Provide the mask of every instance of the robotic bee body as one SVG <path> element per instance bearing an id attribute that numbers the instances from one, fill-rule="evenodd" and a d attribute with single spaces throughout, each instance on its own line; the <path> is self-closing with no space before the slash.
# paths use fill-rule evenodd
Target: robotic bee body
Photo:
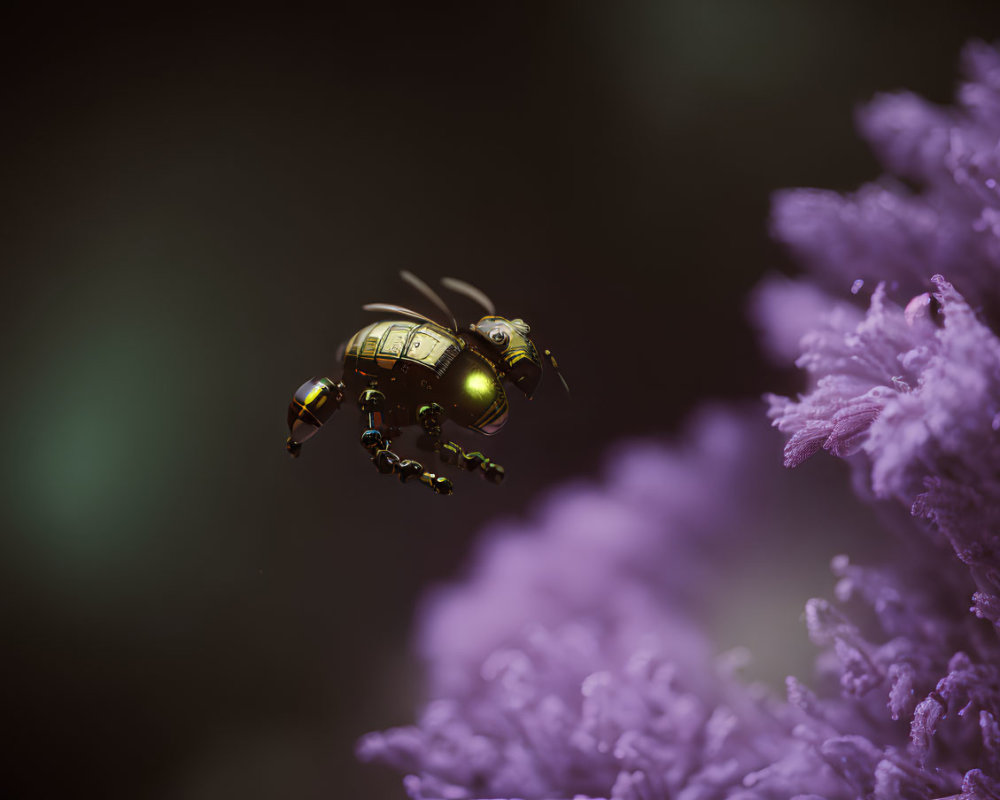
<path id="1" fill-rule="evenodd" d="M 417 443 L 422 450 L 438 453 L 443 461 L 477 472 L 496 484 L 504 478 L 504 469 L 480 452 L 465 452 L 459 444 L 441 439 L 441 423 L 446 419 L 483 435 L 495 435 L 508 421 L 508 401 L 503 382 L 510 382 L 531 398 L 542 376 L 542 361 L 530 337 L 530 327 L 522 320 L 497 316 L 491 302 L 473 286 L 451 279 L 444 279 L 444 285 L 481 303 L 488 314 L 461 332 L 449 310 L 437 294 L 416 277 L 404 271 L 402 277 L 421 292 L 453 320 L 451 329 L 407 308 L 383 304 L 366 305 L 365 310 L 389 312 L 409 319 L 380 320 L 356 332 L 345 347 L 342 379 L 310 378 L 296 392 L 287 410 L 290 433 L 285 445 L 290 454 L 297 456 L 303 442 L 314 436 L 349 394 L 357 397 L 364 427 L 360 440 L 380 473 L 398 475 L 404 481 L 414 478 L 441 494 L 450 494 L 453 486 L 448 478 L 426 471 L 420 462 L 401 458 L 390 449 L 391 440 L 404 427 L 419 425 L 423 432 Z M 545 353 L 558 375 L 556 360 L 547 349 Z"/>

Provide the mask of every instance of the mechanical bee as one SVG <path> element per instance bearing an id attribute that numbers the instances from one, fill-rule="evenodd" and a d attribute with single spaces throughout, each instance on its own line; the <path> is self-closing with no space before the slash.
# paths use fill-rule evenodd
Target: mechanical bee
<path id="1" fill-rule="evenodd" d="M 490 482 L 501 483 L 505 469 L 479 451 L 467 452 L 458 444 L 441 438 L 445 419 L 489 437 L 499 431 L 508 421 L 508 401 L 503 382 L 510 382 L 530 398 L 540 382 L 544 363 L 530 337 L 530 326 L 521 319 L 498 316 L 491 300 L 477 288 L 457 279 L 442 278 L 442 286 L 479 304 L 487 314 L 462 331 L 441 296 L 413 274 L 403 271 L 400 275 L 451 320 L 450 328 L 424 315 L 401 306 L 379 303 L 362 306 L 365 310 L 390 314 L 396 318 L 375 322 L 354 334 L 344 348 L 342 378 L 312 377 L 300 386 L 289 405 L 286 452 L 297 458 L 303 443 L 313 437 L 340 407 L 347 394 L 356 395 L 363 428 L 360 440 L 379 473 L 398 476 L 404 482 L 415 479 L 440 494 L 452 494 L 453 484 L 447 477 L 427 471 L 420 461 L 402 458 L 391 450 L 391 442 L 406 426 L 421 426 L 416 446 L 427 452 L 436 452 L 443 462 L 476 472 Z M 550 350 L 542 351 L 567 391 L 568 387 Z"/>

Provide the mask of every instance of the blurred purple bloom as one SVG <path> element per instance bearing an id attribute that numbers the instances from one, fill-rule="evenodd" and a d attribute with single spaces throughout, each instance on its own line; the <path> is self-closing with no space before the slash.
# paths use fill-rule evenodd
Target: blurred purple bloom
<path id="1" fill-rule="evenodd" d="M 838 327 L 858 321 L 859 316 L 857 309 L 846 303 L 836 304 L 825 292 L 810 283 L 794 281 L 781 277 L 772 277 L 762 282 L 752 293 L 749 310 L 751 319 L 757 329 L 763 350 L 778 366 L 786 366 L 799 356 L 801 339 L 817 326 L 818 321 Z"/>
<path id="2" fill-rule="evenodd" d="M 793 189 L 776 195 L 773 214 L 773 231 L 826 287 L 838 292 L 857 279 L 888 282 L 908 297 L 924 291 L 931 274 L 943 274 L 957 286 L 974 307 L 981 308 L 995 329 L 1000 321 L 1000 141 L 1000 52 L 984 43 L 970 43 L 963 53 L 963 68 L 970 81 L 961 87 L 956 108 L 939 108 L 910 93 L 881 95 L 858 113 L 859 129 L 894 176 L 866 186 L 847 198 L 829 190 Z M 918 186 L 912 190 L 900 178 Z"/>
<path id="3" fill-rule="evenodd" d="M 859 115 L 859 125 L 890 172 L 919 186 L 912 190 L 888 180 L 847 197 L 808 189 L 784 193 L 775 200 L 775 231 L 814 273 L 820 284 L 771 280 L 755 294 L 754 316 L 773 355 L 798 360 L 811 382 L 798 399 L 770 397 L 773 424 L 788 435 L 784 463 L 794 467 L 822 449 L 850 461 L 860 489 L 878 505 L 897 548 L 889 563 L 876 568 L 834 558 L 835 602 L 813 598 L 804 612 L 810 638 L 821 649 L 814 680 L 788 679 L 785 698 L 740 678 L 741 650 L 718 655 L 706 609 L 736 610 L 754 600 L 731 590 L 754 548 L 780 554 L 783 528 L 808 537 L 826 521 L 814 495 L 801 508 L 803 484 L 771 464 L 769 439 L 741 416 L 719 412 L 702 417 L 688 445 L 671 450 L 637 445 L 622 452 L 604 484 L 563 490 L 533 523 L 496 526 L 483 540 L 468 578 L 431 596 L 421 612 L 420 648 L 428 669 L 430 701 L 417 725 L 371 734 L 359 743 L 359 755 L 402 769 L 411 798 L 539 798 L 608 797 L 624 800 L 924 798 L 1000 799 L 1000 339 L 1000 73 L 1000 52 L 976 43 L 964 53 L 969 82 L 960 91 L 958 109 L 936 109 L 909 94 L 880 97 Z M 823 292 L 849 283 L 875 285 L 867 312 Z"/>
<path id="4" fill-rule="evenodd" d="M 850 459 L 863 486 L 878 499 L 897 501 L 917 519 L 903 531 L 910 557 L 925 560 L 926 581 L 904 606 L 915 623 L 923 625 L 956 600 L 976 614 L 941 618 L 938 632 L 902 659 L 895 652 L 881 672 L 892 679 L 889 706 L 894 717 L 910 720 L 910 753 L 923 766 L 934 762 L 937 777 L 952 772 L 951 785 L 963 774 L 963 797 L 996 797 L 1000 765 L 1000 684 L 998 680 L 1000 607 L 1000 340 L 996 336 L 1000 307 L 1000 53 L 982 44 L 971 44 L 964 55 L 971 82 L 961 88 L 959 109 L 937 109 L 909 94 L 881 97 L 860 114 L 860 125 L 888 169 L 922 187 L 914 192 L 892 183 L 865 187 L 851 198 L 811 191 L 786 192 L 776 199 L 775 229 L 819 277 L 878 279 L 866 315 L 841 304 L 810 330 L 774 335 L 780 350 L 796 336 L 802 353 L 796 363 L 810 375 L 810 391 L 797 399 L 770 397 L 774 425 L 791 436 L 785 448 L 785 464 L 794 467 L 821 449 Z M 841 664 L 843 687 L 865 694 L 873 647 L 837 644 L 853 654 Z M 929 280 L 937 291 L 915 295 L 904 307 L 890 300 L 886 280 L 905 297 Z M 924 684 L 937 674 L 935 690 L 913 705 L 921 661 Z M 778 289 L 764 287 L 758 307 L 781 300 Z M 946 270 L 963 294 L 937 272 Z M 991 633 L 975 617 L 992 622 Z M 937 553 L 945 542 L 954 553 Z"/>
<path id="5" fill-rule="evenodd" d="M 759 686 L 746 686 L 734 673 L 743 657 L 740 650 L 712 659 L 712 646 L 693 611 L 725 592 L 725 577 L 737 573 L 752 542 L 740 538 L 754 526 L 780 526 L 787 483 L 778 466 L 762 468 L 749 480 L 752 466 L 775 444 L 760 425 L 729 413 L 717 412 L 701 417 L 690 445 L 674 450 L 645 446 L 626 449 L 612 466 L 607 484 L 565 490 L 553 498 L 534 524 L 496 527 L 483 540 L 468 580 L 434 594 L 424 609 L 420 646 L 428 666 L 432 697 L 418 726 L 369 735 L 359 745 L 361 758 L 385 761 L 411 774 L 406 787 L 414 798 L 570 798 L 580 795 L 621 798 L 680 797 L 690 800 L 725 796 L 747 778 L 760 787 L 745 797 L 765 797 L 764 787 L 800 786 L 815 791 L 829 791 L 838 783 L 830 767 L 790 755 L 813 749 L 793 732 L 805 716 Z"/>
<path id="6" fill-rule="evenodd" d="M 859 114 L 861 128 L 890 171 L 921 184 L 920 191 L 868 186 L 850 198 L 806 190 L 779 195 L 775 205 L 775 229 L 815 274 L 879 279 L 868 313 L 826 315 L 822 326 L 798 337 L 802 353 L 796 363 L 810 374 L 814 386 L 798 401 L 771 397 L 771 413 L 777 428 L 792 435 L 785 451 L 786 464 L 793 467 L 822 448 L 838 456 L 864 454 L 857 466 L 865 472 L 875 497 L 900 501 L 944 535 L 976 581 L 975 611 L 998 626 L 1000 620 L 1000 351 L 1000 208 L 1000 52 L 980 42 L 967 46 L 963 61 L 971 81 L 961 87 L 957 109 L 936 108 L 908 93 L 880 97 Z M 914 292 L 929 279 L 938 291 L 919 294 L 903 309 L 888 299 L 885 281 Z M 785 349 L 794 335 L 777 333 L 777 349 Z M 939 274 L 945 270 L 962 294 Z M 773 289 L 762 292 L 774 305 Z"/>

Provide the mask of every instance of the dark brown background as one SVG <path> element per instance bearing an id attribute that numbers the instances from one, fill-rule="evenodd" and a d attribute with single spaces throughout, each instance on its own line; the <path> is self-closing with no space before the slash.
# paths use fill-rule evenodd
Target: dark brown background
<path id="1" fill-rule="evenodd" d="M 598 472 L 608 444 L 627 436 L 665 437 L 704 397 L 750 397 L 796 384 L 762 366 L 743 316 L 745 294 L 766 270 L 790 267 L 765 237 L 769 192 L 793 184 L 848 189 L 876 174 L 876 164 L 852 130 L 852 108 L 877 90 L 909 87 L 942 102 L 951 96 L 961 42 L 1000 35 L 995 3 L 673 2 L 538 5 L 530 11 L 442 5 L 329 11 L 324 17 L 181 12 L 135 18 L 79 12 L 8 15 L 0 28 L 2 72 L 3 442 L 2 538 L 4 795 L 19 797 L 402 797 L 396 775 L 355 764 L 351 744 L 365 730 L 410 720 L 419 695 L 419 669 L 406 652 L 412 608 L 423 586 L 455 573 L 485 520 L 526 515 L 548 486 Z M 335 346 L 365 322 L 364 301 L 420 303 L 395 276 L 404 267 L 430 280 L 453 274 L 485 288 L 503 312 L 530 320 L 539 341 L 557 352 L 575 392 L 569 403 L 549 380 L 532 403 L 513 401 L 513 420 L 487 451 L 510 471 L 500 490 L 461 475 L 450 500 L 376 476 L 359 447 L 353 411 L 344 412 L 294 464 L 282 452 L 285 404 L 304 377 L 334 370 Z"/>

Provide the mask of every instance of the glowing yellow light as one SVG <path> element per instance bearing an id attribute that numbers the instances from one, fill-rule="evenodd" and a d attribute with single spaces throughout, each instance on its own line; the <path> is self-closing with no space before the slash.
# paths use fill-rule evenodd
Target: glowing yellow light
<path id="1" fill-rule="evenodd" d="M 481 397 L 487 396 L 491 394 L 492 382 L 487 374 L 480 372 L 474 372 L 467 377 L 465 383 L 465 389 L 469 394 Z"/>
<path id="2" fill-rule="evenodd" d="M 323 390 L 323 386 L 315 386 L 308 394 L 306 398 L 305 404 L 308 406 L 317 396 Z"/>

